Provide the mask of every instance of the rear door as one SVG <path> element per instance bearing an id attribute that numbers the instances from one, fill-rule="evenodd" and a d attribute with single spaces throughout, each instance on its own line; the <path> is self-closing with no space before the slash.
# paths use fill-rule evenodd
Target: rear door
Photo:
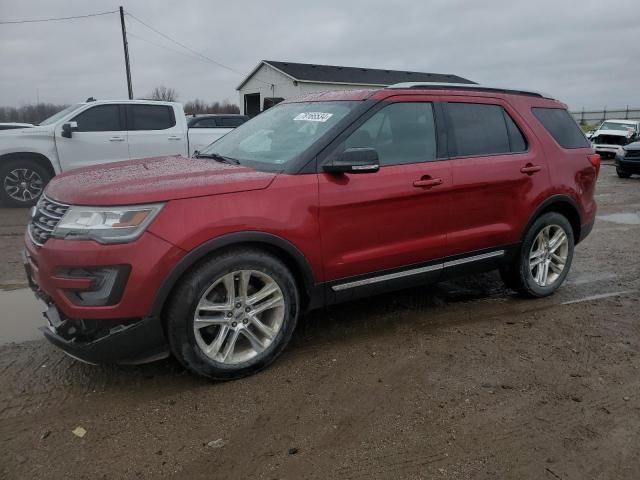
<path id="1" fill-rule="evenodd" d="M 169 105 L 137 104 L 127 104 L 127 123 L 129 143 L 129 154 L 131 159 L 170 155 L 186 155 L 187 141 L 186 132 L 182 131 L 183 122 L 177 122 L 173 107 Z"/>
<path id="2" fill-rule="evenodd" d="M 77 122 L 78 127 L 77 131 L 73 131 L 71 138 L 62 137 L 62 123 L 56 127 L 55 138 L 60 164 L 63 171 L 76 168 L 129 159 L 129 154 L 127 141 L 128 135 L 126 130 L 124 117 L 125 113 L 124 105 L 118 104 L 103 104 L 93 106 L 81 112 L 69 120 Z"/>
<path id="3" fill-rule="evenodd" d="M 456 99 L 443 104 L 446 116 L 453 185 L 451 196 L 452 212 L 448 237 L 448 255 L 460 255 L 484 249 L 493 249 L 520 241 L 522 217 L 527 217 L 540 202 L 549 183 L 549 175 L 543 152 L 534 135 L 525 123 L 507 103 L 499 99 L 471 97 L 464 100 Z"/>
<path id="4" fill-rule="evenodd" d="M 441 264 L 428 264 L 442 257 L 446 250 L 446 225 L 449 215 L 449 192 L 451 185 L 450 162 L 440 157 L 436 125 L 436 105 L 419 96 L 412 96 L 395 103 L 385 102 L 337 139 L 326 157 L 320 163 L 329 162 L 347 148 L 369 147 L 377 150 L 381 166 L 379 172 L 362 174 L 333 174 L 319 172 L 319 218 L 325 274 L 336 294 L 358 292 L 360 286 L 373 287 L 404 278 L 415 279 L 417 275 L 433 277 L 439 275 Z"/>

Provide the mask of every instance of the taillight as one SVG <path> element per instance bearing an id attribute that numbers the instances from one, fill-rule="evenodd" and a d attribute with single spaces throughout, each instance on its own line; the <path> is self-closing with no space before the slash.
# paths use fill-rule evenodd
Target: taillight
<path id="1" fill-rule="evenodd" d="M 596 171 L 596 175 L 598 175 L 600 170 L 601 160 L 601 158 L 599 154 L 589 154 L 588 157 L 591 164 L 595 167 Z"/>

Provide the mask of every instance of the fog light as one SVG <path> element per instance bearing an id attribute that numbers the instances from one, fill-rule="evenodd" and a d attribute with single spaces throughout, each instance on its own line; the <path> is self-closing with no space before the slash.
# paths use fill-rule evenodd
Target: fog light
<path id="1" fill-rule="evenodd" d="M 75 268 L 62 271 L 60 277 L 64 276 L 68 279 L 85 279 L 91 281 L 89 288 L 64 288 L 63 290 L 68 299 L 77 305 L 86 306 L 107 306 L 117 304 L 120 300 L 122 296 L 130 270 L 130 265 L 116 265 L 112 266 L 89 268 Z"/>

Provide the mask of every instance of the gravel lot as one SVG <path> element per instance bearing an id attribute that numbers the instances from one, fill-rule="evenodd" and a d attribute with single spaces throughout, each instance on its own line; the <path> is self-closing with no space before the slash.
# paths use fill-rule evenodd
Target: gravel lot
<path id="1" fill-rule="evenodd" d="M 598 187 L 599 219 L 591 236 L 578 248 L 567 284 L 553 297 L 535 301 L 521 299 L 506 291 L 494 273 L 429 287 L 419 288 L 317 311 L 302 319 L 292 344 L 272 368 L 258 375 L 235 382 L 213 384 L 190 376 L 171 359 L 140 367 L 93 367 L 74 361 L 41 340 L 0 346 L 0 477 L 8 479 L 45 478 L 212 478 L 298 479 L 302 478 L 585 479 L 640 479 L 640 329 L 639 325 L 640 179 L 618 180 L 612 166 L 604 165 Z M 0 213 L 0 245 L 4 260 L 0 266 L 0 281 L 6 290 L 24 283 L 19 256 L 27 211 L 2 209 Z M 15 311 L 3 308 L 5 320 L 21 314 L 19 305 Z M 82 439 L 71 432 L 79 425 L 87 431 Z"/>

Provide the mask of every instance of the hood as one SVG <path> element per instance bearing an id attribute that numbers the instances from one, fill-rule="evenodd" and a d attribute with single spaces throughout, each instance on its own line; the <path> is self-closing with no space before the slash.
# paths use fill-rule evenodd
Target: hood
<path id="1" fill-rule="evenodd" d="M 635 151 L 640 150 L 640 141 L 635 141 L 637 142 L 634 142 L 624 146 L 624 149 L 627 150 L 631 150 Z"/>
<path id="2" fill-rule="evenodd" d="M 27 136 L 33 137 L 38 136 L 49 136 L 53 135 L 54 130 L 54 126 L 36 126 L 32 127 L 16 128 L 14 129 L 0 130 L 0 137 L 13 137 L 28 138 Z"/>
<path id="3" fill-rule="evenodd" d="M 595 137 L 601 135 L 607 135 L 618 136 L 626 138 L 628 137 L 628 132 L 626 131 L 614 130 L 598 130 L 594 132 L 593 137 Z"/>
<path id="4" fill-rule="evenodd" d="M 193 197 L 253 190 L 264 189 L 270 184 L 277 174 L 257 171 L 246 167 L 220 163 L 213 160 L 189 158 L 178 156 L 168 156 L 113 163 L 70 171 L 54 178 L 47 187 L 45 192 L 48 197 L 63 203 L 78 205 L 117 205 L 151 203 Z"/>

